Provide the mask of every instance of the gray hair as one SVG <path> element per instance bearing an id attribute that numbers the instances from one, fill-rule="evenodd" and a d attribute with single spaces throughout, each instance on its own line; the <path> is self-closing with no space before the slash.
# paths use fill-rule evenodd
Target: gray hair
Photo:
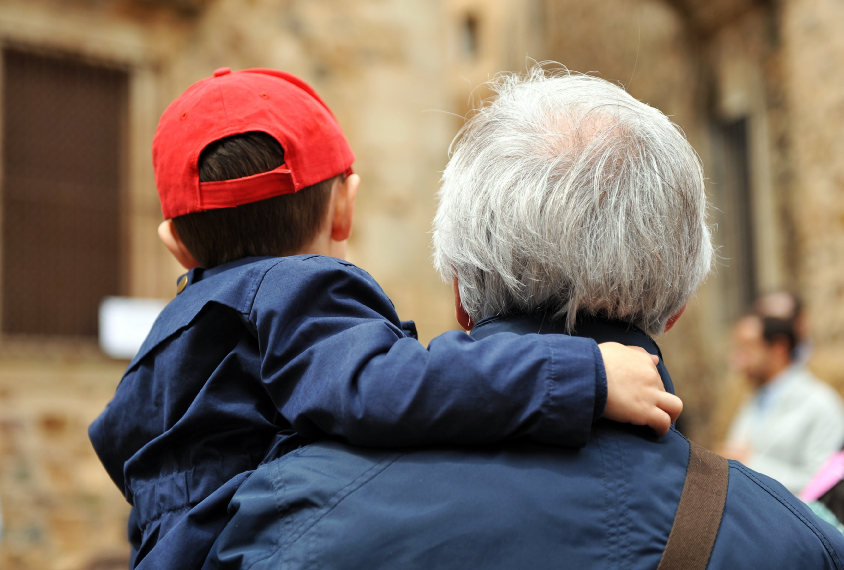
<path id="1" fill-rule="evenodd" d="M 683 307 L 708 274 L 713 256 L 702 165 L 680 128 L 659 111 L 633 98 L 618 86 L 598 78 L 562 70 L 551 72 L 536 64 L 525 76 L 504 73 L 488 84 L 497 96 L 476 110 L 452 143 L 451 158 L 443 174 L 433 233 L 434 265 L 447 282 L 457 277 L 463 307 L 474 321 L 490 316 L 551 309 L 557 319 L 567 314 L 570 329 L 581 312 L 631 322 L 653 336 L 662 334 L 668 319 Z"/>

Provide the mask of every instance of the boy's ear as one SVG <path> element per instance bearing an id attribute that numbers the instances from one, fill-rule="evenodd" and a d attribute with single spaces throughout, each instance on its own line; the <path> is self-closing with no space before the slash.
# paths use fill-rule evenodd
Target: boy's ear
<path id="1" fill-rule="evenodd" d="M 332 191 L 334 192 L 334 202 L 333 215 L 331 221 L 331 240 L 338 242 L 344 241 L 349 238 L 353 222 L 354 210 L 357 193 L 360 183 L 360 177 L 356 174 L 352 174 L 345 179 L 345 181 L 337 183 Z"/>
<path id="2" fill-rule="evenodd" d="M 200 265 L 193 256 L 180 239 L 171 220 L 166 220 L 158 226 L 158 236 L 170 252 L 185 269 L 189 270 Z"/>

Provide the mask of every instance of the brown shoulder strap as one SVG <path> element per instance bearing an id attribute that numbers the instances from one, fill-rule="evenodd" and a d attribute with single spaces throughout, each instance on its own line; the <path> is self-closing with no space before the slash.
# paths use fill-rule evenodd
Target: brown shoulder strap
<path id="1" fill-rule="evenodd" d="M 729 466 L 727 460 L 690 441 L 690 455 L 686 478 L 677 511 L 667 544 L 657 570 L 705 570 L 709 560 L 722 517 L 727 491 L 729 476 Z"/>

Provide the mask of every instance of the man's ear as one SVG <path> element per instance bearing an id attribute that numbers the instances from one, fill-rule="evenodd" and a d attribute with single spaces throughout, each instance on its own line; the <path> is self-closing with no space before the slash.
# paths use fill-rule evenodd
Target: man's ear
<path id="1" fill-rule="evenodd" d="M 464 330 L 468 332 L 473 328 L 474 322 L 468 314 L 462 304 L 459 291 L 458 281 L 457 277 L 454 277 L 453 282 L 454 301 L 457 321 Z"/>
<path id="2" fill-rule="evenodd" d="M 686 308 L 685 304 L 680 310 L 669 318 L 666 324 L 664 332 L 668 332 L 676 323 L 682 315 Z"/>
<path id="3" fill-rule="evenodd" d="M 334 205 L 333 214 L 331 220 L 331 237 L 332 241 L 341 242 L 346 240 L 350 237 L 353 222 L 354 210 L 357 193 L 360 183 L 360 178 L 357 174 L 353 174 L 345 178 L 344 182 L 338 182 L 332 191 L 334 194 Z"/>
<path id="4" fill-rule="evenodd" d="M 159 237 L 166 247 L 175 258 L 185 269 L 189 270 L 200 265 L 193 256 L 178 236 L 174 225 L 171 220 L 166 220 L 158 226 L 158 233 Z"/>

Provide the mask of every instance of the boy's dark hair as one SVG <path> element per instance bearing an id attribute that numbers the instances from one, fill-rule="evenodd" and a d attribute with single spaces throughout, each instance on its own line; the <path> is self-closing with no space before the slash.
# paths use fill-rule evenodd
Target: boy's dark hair
<path id="1" fill-rule="evenodd" d="M 202 211 L 172 218 L 176 233 L 200 265 L 209 268 L 251 256 L 282 256 L 294 254 L 316 237 L 325 218 L 334 177 L 291 194 L 285 194 L 235 207 Z M 237 179 L 274 170 L 284 163 L 284 152 L 280 144 L 270 135 L 260 132 L 249 132 L 221 139 L 210 144 L 201 153 L 198 163 L 200 182 L 208 182 Z"/>
<path id="2" fill-rule="evenodd" d="M 793 321 L 789 320 L 771 317 L 760 317 L 762 324 L 762 334 L 763 338 L 768 345 L 780 341 L 786 341 L 789 353 L 793 352 L 796 345 L 796 338 Z"/>

